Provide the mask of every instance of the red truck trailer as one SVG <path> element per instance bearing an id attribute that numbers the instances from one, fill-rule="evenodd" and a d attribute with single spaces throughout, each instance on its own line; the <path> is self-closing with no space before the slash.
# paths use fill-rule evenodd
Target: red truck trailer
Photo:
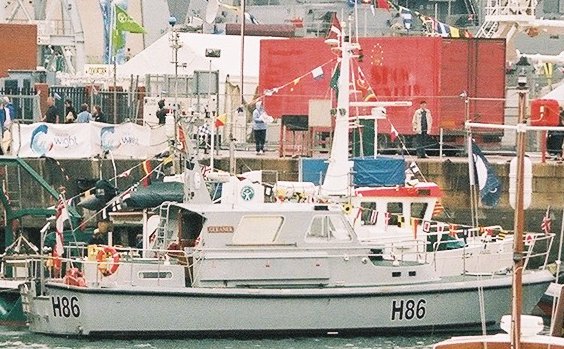
<path id="1" fill-rule="evenodd" d="M 504 120 L 505 76 L 505 39 L 449 39 L 437 37 L 375 37 L 371 38 L 359 38 L 358 42 L 360 46 L 358 63 L 351 64 L 351 71 L 357 92 L 351 95 L 351 100 L 412 101 L 412 107 L 387 107 L 387 120 L 379 122 L 379 134 L 389 134 L 392 124 L 399 134 L 408 137 L 413 134 L 411 124 L 412 116 L 420 101 L 425 100 L 433 116 L 432 135 L 438 135 L 442 127 L 447 141 L 458 142 L 463 139 L 464 123 L 467 117 L 474 121 L 502 124 Z M 330 86 L 339 57 L 338 52 L 326 44 L 324 38 L 297 38 L 286 40 L 265 40 L 261 41 L 259 84 L 260 94 L 265 93 L 264 105 L 267 112 L 274 117 L 293 116 L 307 120 L 309 101 L 313 99 L 335 99 L 335 92 Z M 499 140 L 500 131 L 492 130 L 481 134 L 491 141 Z M 370 115 L 370 108 L 351 108 L 351 115 Z M 372 91 L 375 98 L 369 96 Z M 463 94 L 469 97 L 466 101 Z"/>

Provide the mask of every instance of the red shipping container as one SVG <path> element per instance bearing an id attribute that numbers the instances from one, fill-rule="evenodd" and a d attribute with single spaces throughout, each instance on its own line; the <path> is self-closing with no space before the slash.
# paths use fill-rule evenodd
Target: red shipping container
<path id="1" fill-rule="evenodd" d="M 559 126 L 559 105 L 558 101 L 551 99 L 535 99 L 531 101 L 531 106 L 530 115 L 531 113 L 530 122 L 531 126 Z"/>
<path id="2" fill-rule="evenodd" d="M 359 38 L 363 59 L 351 65 L 351 73 L 355 75 L 356 85 L 359 91 L 358 70 L 362 71 L 363 76 L 372 89 L 378 101 L 412 101 L 412 107 L 387 107 L 387 118 L 401 135 L 413 135 L 411 123 L 413 113 L 419 106 L 420 100 L 426 100 L 433 117 L 431 134 L 438 135 L 441 127 L 448 134 L 459 136 L 464 135 L 464 123 L 468 116 L 469 120 L 503 125 L 505 105 L 505 39 L 447 39 L 435 37 L 376 37 L 372 38 Z M 285 40 L 262 40 L 261 45 L 259 80 L 259 93 L 266 93 L 264 106 L 267 112 L 276 118 L 285 115 L 308 115 L 308 104 L 310 99 L 335 99 L 334 91 L 329 85 L 339 57 L 321 38 L 300 38 Z M 351 115 L 370 115 L 370 108 L 351 108 Z M 366 94 L 361 91 L 351 95 L 351 101 L 366 99 Z M 389 131 L 388 122 L 382 122 L 381 134 Z M 465 91 L 470 98 L 467 106 L 461 96 Z M 500 136 L 499 129 L 481 132 Z"/>

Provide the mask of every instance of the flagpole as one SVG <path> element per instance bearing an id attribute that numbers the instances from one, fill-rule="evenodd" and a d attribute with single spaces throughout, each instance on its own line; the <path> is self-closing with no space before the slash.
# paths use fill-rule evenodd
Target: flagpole
<path id="1" fill-rule="evenodd" d="M 111 43 L 110 50 L 113 63 L 113 123 L 115 124 L 117 120 L 117 85 L 116 87 L 117 81 L 117 72 L 116 51 L 113 46 L 115 45 L 113 35 L 114 37 L 114 32 L 116 25 L 116 11 L 115 6 L 116 6 L 114 1 L 111 2 L 112 5 L 111 10 L 112 17 L 111 24 L 112 22 L 111 31 Z"/>
<path id="2" fill-rule="evenodd" d="M 467 149 L 469 177 L 470 194 L 471 206 L 471 212 L 472 226 L 478 226 L 479 223 L 478 218 L 477 209 L 478 211 L 478 205 L 477 190 L 475 182 L 475 167 L 473 157 L 473 151 L 472 144 L 473 140 L 472 134 L 472 130 L 468 127 L 466 136 L 467 138 Z M 465 90 L 462 95 L 464 99 L 465 107 L 465 118 L 466 122 L 469 122 L 469 98 L 468 94 Z"/>
<path id="3" fill-rule="evenodd" d="M 240 39 L 241 43 L 240 50 L 241 48 L 240 58 L 241 62 L 240 69 L 240 106 L 237 110 L 237 113 L 241 112 L 241 113 L 245 119 L 244 123 L 245 131 L 247 127 L 246 116 L 244 108 L 244 50 L 245 42 L 244 38 L 245 24 L 245 0 L 241 0 L 241 11 L 240 15 L 241 25 Z M 233 132 L 235 119 L 232 113 L 232 119 L 230 125 L 230 130 L 229 134 L 230 138 L 229 165 L 229 169 L 231 174 L 235 174 L 236 170 L 235 149 L 234 137 Z"/>

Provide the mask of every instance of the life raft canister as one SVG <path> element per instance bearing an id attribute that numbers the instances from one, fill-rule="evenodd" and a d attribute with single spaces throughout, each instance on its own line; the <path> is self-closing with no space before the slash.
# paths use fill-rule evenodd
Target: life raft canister
<path id="1" fill-rule="evenodd" d="M 118 252 L 113 247 L 109 246 L 104 246 L 98 251 L 96 259 L 98 263 L 98 269 L 103 276 L 109 276 L 115 273 L 119 267 L 119 263 L 120 257 Z"/>
<path id="2" fill-rule="evenodd" d="M 63 279 L 63 283 L 69 285 L 77 286 L 82 287 L 86 287 L 86 282 L 81 271 L 78 270 L 78 268 L 71 268 L 67 270 L 65 275 Z"/>

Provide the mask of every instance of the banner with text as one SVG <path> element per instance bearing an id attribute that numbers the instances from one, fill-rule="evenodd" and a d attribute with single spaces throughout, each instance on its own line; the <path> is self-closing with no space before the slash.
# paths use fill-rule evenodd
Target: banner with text
<path id="1" fill-rule="evenodd" d="M 164 127 L 153 129 L 147 126 L 142 126 L 132 123 L 127 123 L 118 125 L 93 122 L 88 123 L 62 124 L 36 123 L 30 125 L 14 124 L 12 130 L 12 136 L 11 155 L 27 158 L 45 157 L 62 158 L 88 158 L 98 156 L 102 156 L 109 151 L 114 158 L 127 159 L 145 159 L 166 149 L 167 145 Z"/>

